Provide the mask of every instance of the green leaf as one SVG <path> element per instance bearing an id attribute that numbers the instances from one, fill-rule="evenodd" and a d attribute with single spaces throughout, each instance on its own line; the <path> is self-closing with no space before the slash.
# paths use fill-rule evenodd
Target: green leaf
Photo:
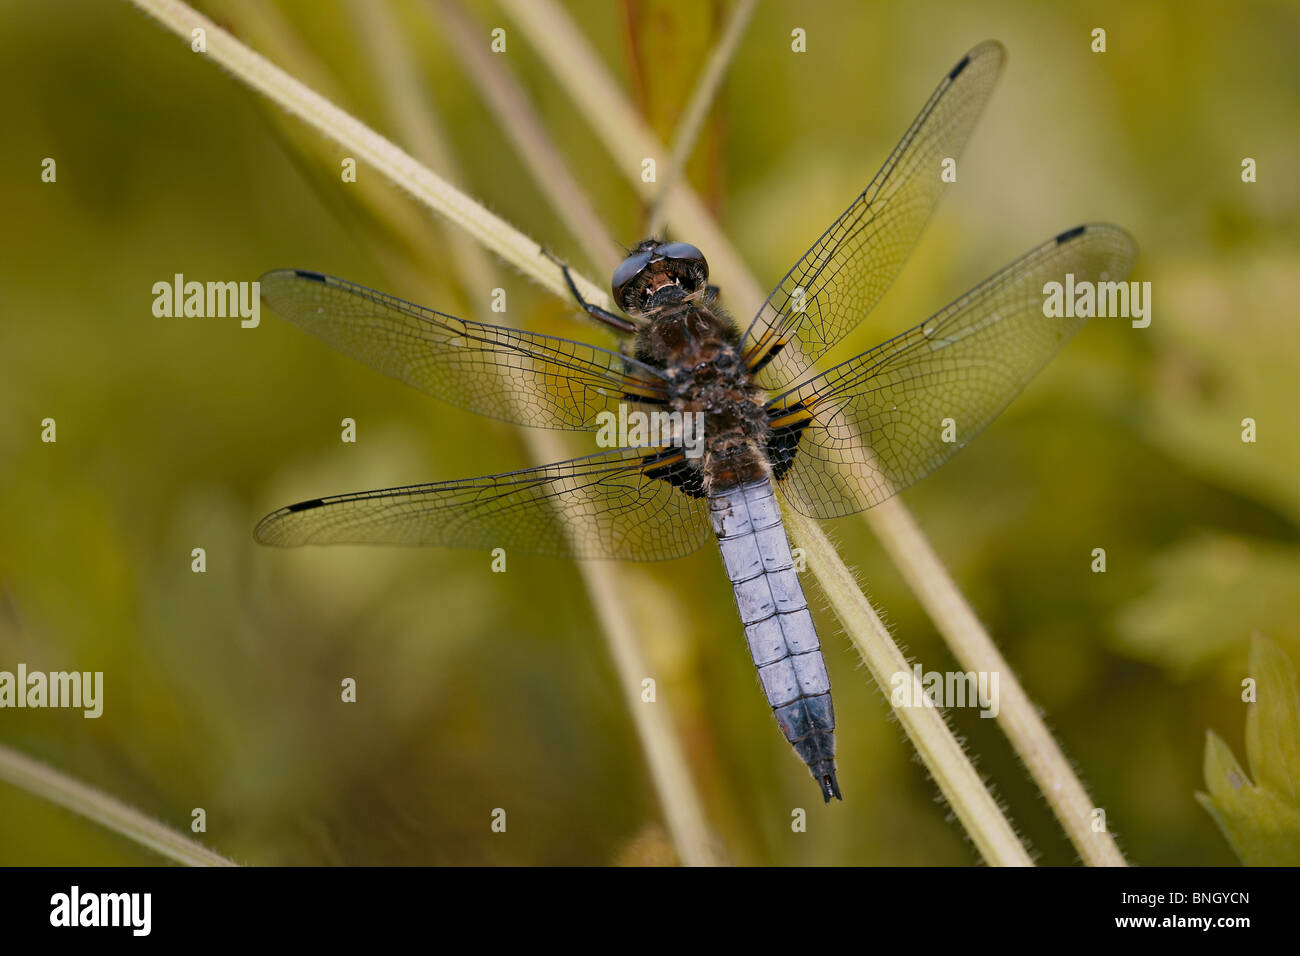
<path id="1" fill-rule="evenodd" d="M 1255 681 L 1256 697 L 1247 714 L 1246 744 L 1253 784 L 1224 741 L 1211 731 L 1207 735 L 1204 771 L 1208 794 L 1197 793 L 1197 800 L 1210 813 L 1240 859 L 1247 865 L 1300 865 L 1300 699 L 1295 670 L 1286 654 L 1273 642 L 1257 635 L 1251 645 L 1250 672 Z"/>
<path id="2" fill-rule="evenodd" d="M 1192 678 L 1240 653 L 1242 626 L 1266 632 L 1291 633 L 1300 611 L 1300 594 L 1293 585 L 1300 576 L 1300 553 L 1293 547 L 1260 539 L 1218 532 L 1198 533 L 1160 552 L 1152 563 L 1153 584 L 1140 596 L 1127 603 L 1114 619 L 1119 650 L 1132 657 L 1163 668 L 1180 679 Z"/>
<path id="3" fill-rule="evenodd" d="M 1286 653 L 1272 641 L 1258 635 L 1252 638 L 1250 670 L 1256 681 L 1257 699 L 1247 712 L 1246 735 L 1247 754 L 1252 773 L 1260 786 L 1267 787 L 1295 806 L 1300 806 L 1300 696 L 1295 669 Z"/>
<path id="4" fill-rule="evenodd" d="M 1300 349 L 1300 323 L 1278 321 L 1266 302 L 1293 301 L 1300 292 L 1300 280 L 1290 255 L 1262 254 L 1229 268 L 1209 270 L 1205 263 L 1189 259 L 1172 264 L 1160 287 L 1172 290 L 1160 307 L 1180 320 L 1153 325 L 1151 332 L 1159 336 L 1162 359 L 1155 367 L 1158 379 L 1150 391 L 1151 413 L 1148 433 L 1152 441 L 1186 466 L 1253 500 L 1269 503 L 1295 518 L 1300 515 L 1300 485 L 1294 477 L 1300 467 L 1300 446 L 1286 432 L 1300 397 L 1300 379 L 1294 373 L 1295 356 Z M 1258 423 L 1254 442 L 1241 439 L 1246 415 Z M 1271 343 L 1267 349 L 1257 348 L 1260 341 Z M 1225 409 L 1242 410 L 1239 414 L 1225 414 Z"/>

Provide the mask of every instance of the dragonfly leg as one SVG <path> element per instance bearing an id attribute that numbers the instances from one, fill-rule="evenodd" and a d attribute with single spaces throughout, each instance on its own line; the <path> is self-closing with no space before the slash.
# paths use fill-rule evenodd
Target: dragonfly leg
<path id="1" fill-rule="evenodd" d="M 583 298 L 574 281 L 569 267 L 546 249 L 540 248 L 541 254 L 559 266 L 571 293 L 581 309 L 594 319 L 613 328 L 618 331 L 630 334 L 636 334 L 638 326 L 630 319 L 589 303 Z"/>

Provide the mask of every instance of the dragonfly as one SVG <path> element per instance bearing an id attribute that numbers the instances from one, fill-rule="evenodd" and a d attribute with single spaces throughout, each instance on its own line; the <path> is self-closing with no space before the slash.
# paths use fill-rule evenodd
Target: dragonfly
<path id="1" fill-rule="evenodd" d="M 905 332 L 824 372 L 814 364 L 868 315 L 901 270 L 945 188 L 942 164 L 960 154 L 991 94 L 1006 53 L 992 40 L 971 49 L 943 78 L 874 178 L 785 275 L 744 330 L 724 310 L 702 251 L 687 242 L 650 238 L 630 250 L 611 278 L 616 313 L 584 301 L 567 266 L 559 263 L 578 308 L 624 337 L 617 349 L 453 317 L 317 271 L 285 269 L 261 276 L 261 296 L 276 313 L 343 353 L 453 405 L 525 426 L 595 432 L 614 415 L 668 416 L 669 425 L 651 441 L 626 440 L 596 454 L 500 474 L 314 498 L 276 510 L 256 525 L 255 538 L 266 545 L 355 544 L 503 548 L 582 559 L 654 561 L 680 558 L 715 540 L 759 681 L 780 731 L 809 769 L 826 803 L 842 798 L 835 762 L 835 718 L 827 669 L 781 515 L 784 506 L 820 520 L 870 509 L 935 470 L 990 423 L 1083 324 L 1084 317 L 1046 315 L 1044 286 L 1072 273 L 1076 281 L 1124 281 L 1137 258 L 1134 240 L 1117 225 L 1085 224 L 1058 233 Z M 702 421 L 701 441 L 688 448 L 679 422 Z"/>

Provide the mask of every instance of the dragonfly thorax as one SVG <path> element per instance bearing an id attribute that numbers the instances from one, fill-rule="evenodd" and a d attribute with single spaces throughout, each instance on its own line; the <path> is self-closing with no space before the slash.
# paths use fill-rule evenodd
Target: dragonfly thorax
<path id="1" fill-rule="evenodd" d="M 693 464 L 702 471 L 700 478 L 705 489 L 724 488 L 763 477 L 769 472 L 765 456 L 769 425 L 760 390 L 751 381 L 737 345 L 729 319 L 716 308 L 690 305 L 660 315 L 643 334 L 643 349 L 660 360 L 668 384 L 672 411 L 702 416 L 704 456 Z"/>

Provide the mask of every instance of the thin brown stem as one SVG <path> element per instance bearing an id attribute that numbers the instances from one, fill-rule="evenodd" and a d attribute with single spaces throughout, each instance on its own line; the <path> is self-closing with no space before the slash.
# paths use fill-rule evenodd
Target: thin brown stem
<path id="1" fill-rule="evenodd" d="M 710 54 L 675 130 L 669 163 L 659 171 L 659 191 L 652 203 L 648 220 L 647 235 L 660 236 L 666 220 L 666 199 L 677 186 L 715 100 L 757 4 L 757 0 L 739 0 L 732 10 L 719 39 Z"/>

